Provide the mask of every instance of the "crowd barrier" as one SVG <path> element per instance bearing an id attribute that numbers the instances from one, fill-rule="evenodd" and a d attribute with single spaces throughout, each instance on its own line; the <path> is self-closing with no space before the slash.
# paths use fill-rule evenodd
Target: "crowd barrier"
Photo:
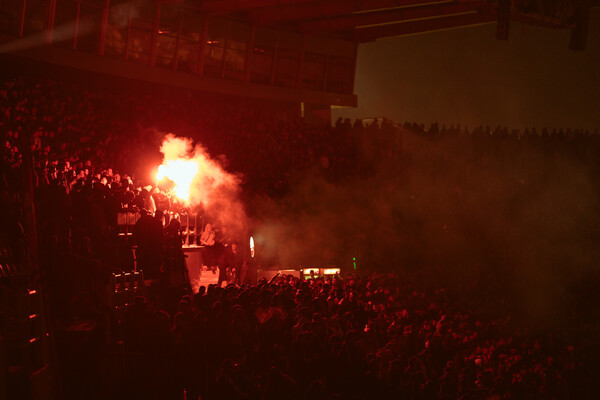
<path id="1" fill-rule="evenodd" d="M 142 271 L 137 271 L 135 272 L 130 272 L 115 274 L 113 272 L 111 283 L 109 286 L 109 306 L 112 308 L 121 308 L 133 303 L 136 296 L 145 295 L 145 285 Z"/>

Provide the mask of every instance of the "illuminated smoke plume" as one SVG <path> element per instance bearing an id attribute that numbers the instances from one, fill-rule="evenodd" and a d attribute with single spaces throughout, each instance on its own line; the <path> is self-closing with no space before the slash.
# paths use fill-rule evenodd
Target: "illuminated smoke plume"
<path id="1" fill-rule="evenodd" d="M 455 287 L 458 293 L 476 293 L 490 298 L 515 293 L 523 312 L 542 321 L 557 321 L 560 315 L 566 315 L 565 298 L 572 284 L 584 280 L 588 274 L 598 274 L 600 254 L 596 236 L 600 220 L 600 196 L 595 179 L 597 172 L 566 147 L 549 153 L 540 145 L 510 137 L 488 152 L 470 138 L 454 134 L 441 138 L 424 137 L 402 129 L 402 148 L 392 157 L 385 157 L 385 151 L 394 147 L 388 143 L 377 146 L 376 135 L 364 135 L 356 160 L 371 169 L 333 184 L 317 171 L 297 171 L 288 195 L 275 201 L 258 198 L 252 208 L 258 219 L 254 231 L 258 257 L 270 265 L 288 268 L 334 265 L 351 270 L 355 261 L 359 270 L 369 269 L 383 271 L 406 270 L 430 287 Z"/>
<path id="2" fill-rule="evenodd" d="M 224 170 L 222 166 L 210 156 L 202 146 L 198 144 L 194 146 L 191 139 L 177 137 L 172 134 L 167 134 L 164 139 L 160 150 L 164 157 L 163 164 L 158 167 L 157 180 L 170 179 L 174 185 L 173 192 L 183 203 L 193 209 L 203 209 L 205 216 L 223 231 L 224 237 L 234 240 L 245 240 L 246 224 L 247 217 L 243 205 L 239 198 L 240 188 L 240 181 L 239 177 Z"/>

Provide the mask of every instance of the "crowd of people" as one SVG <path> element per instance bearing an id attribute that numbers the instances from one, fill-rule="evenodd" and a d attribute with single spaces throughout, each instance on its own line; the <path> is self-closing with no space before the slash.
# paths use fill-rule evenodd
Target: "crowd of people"
<path id="1" fill-rule="evenodd" d="M 93 161 L 94 169 L 92 176 L 108 169 L 125 171 L 142 182 L 149 181 L 150 170 L 160 164 L 162 157 L 158 150 L 165 135 L 171 131 L 179 136 L 193 139 L 207 149 L 223 165 L 234 171 L 246 171 L 246 179 L 254 191 L 266 191 L 274 195 L 273 187 L 280 188 L 292 168 L 306 167 L 321 161 L 320 157 L 333 150 L 339 155 L 347 144 L 331 137 L 326 130 L 303 124 L 297 118 L 279 119 L 272 113 L 262 111 L 261 107 L 248 105 L 241 107 L 230 103 L 229 99 L 207 98 L 195 94 L 154 92 L 143 88 L 132 91 L 115 88 L 91 88 L 85 84 L 68 82 L 46 78 L 30 78 L 18 77 L 2 83 L 0 102 L 3 110 L 0 121 L 6 139 L 3 143 L 8 162 L 13 161 L 10 154 L 16 151 L 19 135 L 29 135 L 34 158 L 41 169 L 67 163 L 79 173 L 83 170 L 81 163 Z M 259 167 L 254 174 L 250 166 Z"/>
<path id="2" fill-rule="evenodd" d="M 326 279 L 302 280 L 286 275 L 262 281 L 203 287 L 196 294 L 181 286 L 167 302 L 141 296 L 119 313 L 107 309 L 105 291 L 109 275 L 132 267 L 130 243 L 119 239 L 118 213 L 125 211 L 164 210 L 174 207 L 167 194 L 148 186 L 149 165 L 160 164 L 159 146 L 166 131 L 196 140 L 227 169 L 244 173 L 243 191 L 278 198 L 286 193 L 296 172 L 309 170 L 333 182 L 371 173 L 380 162 L 393 161 L 410 145 L 400 138 L 409 133 L 447 149 L 471 149 L 474 157 L 502 160 L 509 153 L 526 168 L 535 169 L 527 154 L 532 148 L 549 155 L 560 152 L 595 170 L 600 147 L 600 134 L 577 131 L 509 131 L 503 128 L 426 127 L 408 122 L 399 127 L 386 120 L 360 121 L 338 120 L 332 127 L 307 124 L 299 118 L 280 118 L 257 107 L 240 107 L 191 93 L 188 97 L 158 89 L 119 90 L 115 87 L 98 88 L 52 78 L 18 77 L 0 83 L 0 129 L 2 133 L 0 184 L 3 193 L 13 192 L 17 199 L 25 191 L 22 170 L 30 153 L 33 165 L 33 182 L 42 274 L 47 281 L 54 319 L 89 318 L 101 321 L 108 311 L 110 322 L 97 325 L 107 335 L 90 338 L 98 347 L 89 346 L 99 363 L 88 369 L 82 382 L 96 389 L 99 397 L 130 398 L 195 399 L 355 399 L 405 397 L 415 399 L 588 398 L 598 381 L 598 347 L 592 339 L 600 327 L 592 306 L 579 304 L 557 327 L 538 327 L 517 318 L 519 306 L 509 294 L 479 296 L 475 293 L 459 293 L 450 288 L 425 288 L 419 283 L 426 279 L 413 269 L 382 275 L 373 273 Z M 69 381 L 65 392 L 76 398 L 90 389 Z M 570 296 L 587 302 L 596 297 L 588 286 Z"/>
<path id="3" fill-rule="evenodd" d="M 219 399 L 384 399 L 400 397 L 412 399 L 498 399 L 526 398 L 533 399 L 590 398 L 597 383 L 598 370 L 593 360 L 598 351 L 591 331 L 584 340 L 577 336 L 578 325 L 565 325 L 556 330 L 516 320 L 517 306 L 510 297 L 473 299 L 471 294 L 458 293 L 448 289 L 423 290 L 418 274 L 371 274 L 301 280 L 289 275 L 277 276 L 269 281 L 263 278 L 255 285 L 201 287 L 198 293 L 183 294 L 173 310 L 158 308 L 141 296 L 115 320 L 112 330 L 118 345 L 119 368 L 113 372 L 112 395 L 118 398 L 179 399 L 185 392 L 186 398 Z"/>

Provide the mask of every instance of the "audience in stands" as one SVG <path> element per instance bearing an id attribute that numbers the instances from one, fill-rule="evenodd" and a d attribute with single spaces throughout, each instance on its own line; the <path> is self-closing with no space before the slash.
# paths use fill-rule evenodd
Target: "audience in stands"
<path id="1" fill-rule="evenodd" d="M 170 376 L 162 381 L 143 386 L 150 398 L 156 393 L 177 395 L 185 390 L 189 398 L 217 399 L 336 398 L 352 399 L 391 398 L 398 396 L 415 398 L 582 398 L 595 375 L 582 364 L 585 352 L 593 343 L 580 343 L 576 349 L 569 336 L 573 333 L 568 327 L 561 331 L 536 332 L 536 327 L 514 323 L 510 317 L 515 311 L 508 298 L 500 305 L 488 301 L 474 307 L 467 306 L 461 294 L 442 289 L 426 292 L 419 290 L 415 274 L 363 275 L 304 281 L 284 274 L 269 283 L 263 279 L 254 286 L 210 287 L 193 296 L 183 295 L 172 317 L 140 297 L 115 324 L 124 354 L 129 355 L 125 372 L 146 380 L 153 376 Z M 133 354 L 150 359 L 152 363 L 134 364 Z"/>
<path id="2" fill-rule="evenodd" d="M 40 247 L 40 264 L 48 284 L 55 319 L 90 318 L 101 320 L 107 313 L 111 314 L 109 349 L 122 357 L 119 372 L 108 390 L 128 398 L 180 399 L 184 391 L 189 399 L 362 399 L 406 397 L 411 399 L 532 398 L 586 398 L 598 379 L 597 345 L 588 339 L 600 330 L 594 305 L 578 307 L 568 323 L 556 329 L 537 329 L 531 324 L 513 321 L 519 307 L 509 295 L 472 299 L 448 289 L 425 289 L 419 285 L 423 278 L 415 271 L 384 275 L 370 274 L 305 281 L 286 275 L 252 285 L 201 288 L 200 293 L 174 293 L 165 301 L 141 297 L 118 313 L 109 313 L 103 291 L 111 274 L 132 263 L 128 246 L 117 240 L 117 215 L 119 211 L 148 209 L 149 192 L 144 187 L 143 166 L 161 161 L 157 151 L 164 131 L 192 138 L 214 155 L 228 154 L 221 162 L 233 171 L 244 171 L 246 189 L 275 197 L 283 195 L 296 170 L 315 169 L 333 182 L 369 172 L 377 158 L 394 159 L 403 145 L 390 122 L 337 120 L 334 127 L 312 126 L 299 120 L 280 121 L 254 107 L 241 107 L 195 98 L 93 90 L 50 79 L 20 78 L 0 83 L 0 130 L 2 134 L 0 173 L 0 189 L 22 192 L 23 145 L 30 146 Z M 484 127 L 474 129 L 405 123 L 401 130 L 435 142 L 458 147 L 469 141 L 476 158 L 509 150 L 528 169 L 530 149 L 551 154 L 559 149 L 593 168 L 600 148 L 600 135 L 577 131 L 521 131 Z M 578 294 L 596 298 L 592 288 L 583 288 Z"/>

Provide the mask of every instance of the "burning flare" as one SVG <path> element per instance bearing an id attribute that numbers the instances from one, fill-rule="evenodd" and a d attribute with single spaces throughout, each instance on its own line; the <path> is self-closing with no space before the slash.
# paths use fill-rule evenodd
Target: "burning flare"
<path id="1" fill-rule="evenodd" d="M 232 203 L 236 201 L 233 195 L 237 193 L 238 181 L 234 175 L 225 171 L 219 163 L 212 159 L 203 147 L 199 145 L 194 146 L 191 139 L 178 137 L 168 133 L 164 139 L 160 151 L 164 154 L 163 163 L 158 168 L 156 178 L 159 182 L 166 178 L 173 182 L 173 194 L 187 205 L 194 206 L 201 203 L 207 207 L 216 206 L 216 203 L 221 202 L 219 208 L 232 210 Z"/>
<path id="2" fill-rule="evenodd" d="M 174 196 L 187 207 L 194 208 L 201 204 L 203 214 L 213 224 L 219 227 L 223 233 L 232 238 L 243 238 L 246 233 L 247 219 L 243 204 L 239 197 L 241 175 L 231 173 L 225 170 L 221 163 L 213 159 L 205 149 L 199 144 L 194 145 L 192 139 L 179 137 L 169 133 L 164 139 L 160 150 L 163 154 L 163 160 L 157 171 L 156 178 L 163 188 L 170 188 Z M 219 155 L 220 159 L 225 157 Z"/>
<path id="3" fill-rule="evenodd" d="M 165 163 L 158 167 L 157 180 L 161 181 L 165 178 L 167 178 L 174 182 L 174 192 L 176 196 L 187 203 L 190 201 L 191 186 L 199 170 L 199 164 L 194 160 L 176 159 L 174 160 L 166 160 Z"/>

